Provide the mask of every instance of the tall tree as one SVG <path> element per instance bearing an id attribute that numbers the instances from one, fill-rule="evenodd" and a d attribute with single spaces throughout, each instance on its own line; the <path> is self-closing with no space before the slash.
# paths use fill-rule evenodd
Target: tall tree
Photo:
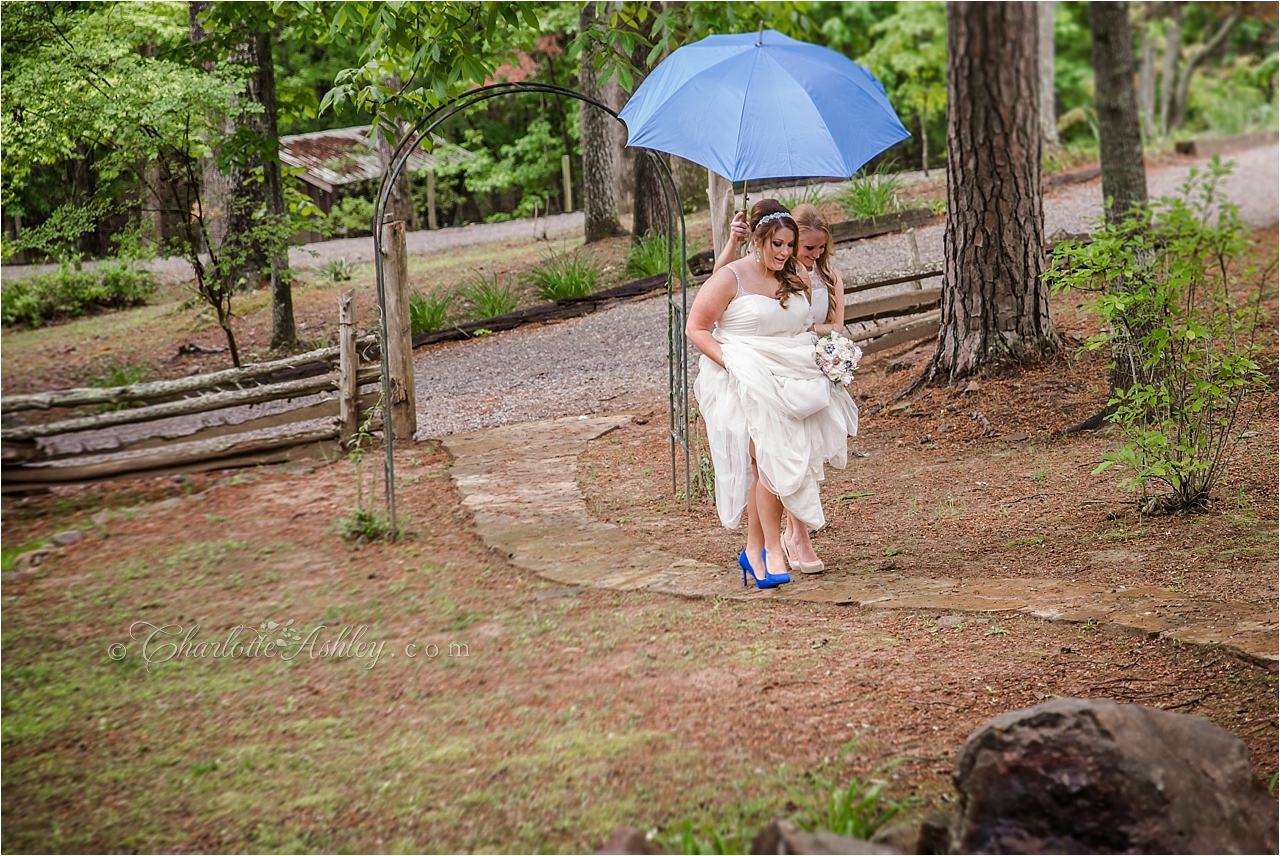
<path id="1" fill-rule="evenodd" d="M 1057 149 L 1060 145 L 1057 130 L 1057 121 L 1055 95 L 1055 61 L 1054 30 L 1055 2 L 1051 0 L 1043 0 L 1039 3 L 1038 34 L 1038 62 L 1040 105 L 1040 122 L 1043 145 L 1049 149 Z"/>
<path id="2" fill-rule="evenodd" d="M 1160 133 L 1162 137 L 1173 129 L 1174 110 L 1177 72 L 1179 63 L 1182 39 L 1182 25 L 1183 3 L 1173 1 L 1169 6 L 1170 14 L 1165 23 L 1165 38 L 1160 85 Z"/>
<path id="3" fill-rule="evenodd" d="M 1037 11 L 1035 3 L 949 2 L 948 6 L 947 210 L 941 326 L 935 353 L 921 380 L 931 382 L 959 379 L 995 362 L 1055 351 L 1056 341 L 1049 309 L 1049 292 L 1042 280 L 1044 265 L 1044 227 L 1041 188 L 1041 141 L 1037 79 Z"/>
<path id="4" fill-rule="evenodd" d="M 582 103 L 580 117 L 582 148 L 585 231 L 585 242 L 590 243 L 614 236 L 619 232 L 616 165 L 612 140 L 616 120 L 598 108 Z M 606 96 L 599 84 L 595 61 L 597 52 L 588 48 L 580 54 L 579 86 L 582 95 L 606 104 Z M 580 15 L 579 32 L 588 31 L 596 15 L 594 2 L 583 3 Z"/>
<path id="5" fill-rule="evenodd" d="M 1106 2 L 1089 6 L 1092 53 L 1096 84 L 1096 104 L 1103 197 L 1111 203 L 1106 215 L 1109 222 L 1117 222 L 1125 217 L 1133 206 L 1147 203 L 1147 191 L 1142 142 L 1133 72 L 1134 66 L 1128 2 Z"/>
<path id="6" fill-rule="evenodd" d="M 245 88 L 235 97 L 239 104 L 227 112 L 226 125 L 218 151 L 205 170 L 205 179 L 224 200 L 219 225 L 222 239 L 238 247 L 231 281 L 253 289 L 268 277 L 272 288 L 273 347 L 283 347 L 297 340 L 286 254 L 254 226 L 266 215 L 279 219 L 286 214 L 279 156 L 273 37 L 279 22 L 266 3 L 212 3 L 199 0 L 190 3 L 191 35 L 206 70 L 218 63 L 240 68 Z"/>

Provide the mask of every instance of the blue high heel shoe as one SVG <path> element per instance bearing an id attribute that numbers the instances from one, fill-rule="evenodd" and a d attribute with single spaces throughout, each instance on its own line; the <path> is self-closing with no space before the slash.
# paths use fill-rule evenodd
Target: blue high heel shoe
<path id="1" fill-rule="evenodd" d="M 782 584 L 790 582 L 790 578 L 788 574 L 777 575 L 771 574 L 766 570 L 766 575 L 763 580 L 755 576 L 754 571 L 751 567 L 744 549 L 740 554 L 739 563 L 743 570 L 743 585 L 748 586 L 748 574 L 759 589 L 775 588 Z M 767 554 L 762 549 L 762 564 L 766 561 Z"/>

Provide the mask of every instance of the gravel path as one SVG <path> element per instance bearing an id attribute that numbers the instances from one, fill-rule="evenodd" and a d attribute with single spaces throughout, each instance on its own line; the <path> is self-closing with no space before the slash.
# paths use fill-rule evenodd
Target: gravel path
<path id="1" fill-rule="evenodd" d="M 518 329 L 486 338 L 421 350 L 415 358 L 420 439 L 539 419 L 604 412 L 649 399 L 667 389 L 667 313 L 664 299 L 650 299 L 549 326 Z M 1277 221 L 1280 147 L 1272 146 L 1232 154 L 1238 166 L 1227 188 L 1249 223 L 1262 227 Z M 1096 180 L 1055 190 L 1044 198 L 1047 236 L 1059 230 L 1084 233 L 1101 213 L 1101 184 Z M 836 261 L 845 276 L 908 267 L 912 262 L 906 237 L 899 234 L 857 242 L 837 251 Z M 1147 181 L 1152 195 L 1172 194 L 1192 166 L 1200 162 L 1150 168 Z M 925 262 L 943 258 L 943 224 L 916 231 L 920 252 Z"/>
<path id="2" fill-rule="evenodd" d="M 522 219 L 406 233 L 406 244 L 409 255 L 423 255 L 456 247 L 506 240 L 526 240 L 531 242 L 541 237 L 569 232 L 581 233 L 585 216 L 580 211 L 535 219 Z M 373 261 L 373 242 L 371 236 L 318 242 L 291 248 L 289 261 L 292 268 L 298 270 L 323 268 L 332 260 L 344 257 L 354 263 Z M 161 258 L 147 263 L 146 267 L 161 276 L 169 278 L 188 278 L 192 276 L 191 266 L 182 258 Z M 41 265 L 7 265 L 2 268 L 3 279 L 11 281 L 38 273 L 57 269 L 57 264 Z M 90 261 L 85 267 L 92 270 L 98 263 Z"/>

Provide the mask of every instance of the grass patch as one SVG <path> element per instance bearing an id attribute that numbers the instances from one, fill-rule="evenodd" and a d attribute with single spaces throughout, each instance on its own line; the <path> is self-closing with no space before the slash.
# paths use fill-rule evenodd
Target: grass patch
<path id="1" fill-rule="evenodd" d="M 445 325 L 452 303 L 452 294 L 434 292 L 426 296 L 415 289 L 410 292 L 409 301 L 411 333 L 415 335 L 440 329 Z"/>
<path id="2" fill-rule="evenodd" d="M 637 280 L 668 272 L 668 235 L 649 232 L 633 244 L 628 252 L 625 269 L 627 276 Z"/>
<path id="3" fill-rule="evenodd" d="M 852 183 L 837 194 L 837 199 L 848 214 L 853 217 L 859 219 L 874 217 L 901 210 L 899 195 L 901 183 L 897 175 L 891 172 L 888 162 L 883 162 L 872 171 L 854 179 Z"/>
<path id="4" fill-rule="evenodd" d="M 596 261 L 583 252 L 557 253 L 553 251 L 542 264 L 526 274 L 526 279 L 534 288 L 539 297 L 545 301 L 588 296 L 598 290 L 603 272 Z"/>
<path id="5" fill-rule="evenodd" d="M 802 187 L 793 188 L 778 193 L 775 198 L 789 210 L 793 211 L 798 205 L 805 204 L 820 206 L 823 198 L 819 187 L 807 183 Z"/>
<path id="6" fill-rule="evenodd" d="M 515 310 L 518 302 L 518 293 L 509 282 L 504 282 L 498 273 L 487 275 L 477 271 L 462 288 L 461 295 L 471 306 L 467 316 L 472 319 L 484 319 L 506 314 Z"/>

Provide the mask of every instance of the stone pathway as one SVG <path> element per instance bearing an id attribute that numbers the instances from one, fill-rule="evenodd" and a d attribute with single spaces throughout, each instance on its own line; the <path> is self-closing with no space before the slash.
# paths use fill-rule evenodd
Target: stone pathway
<path id="1" fill-rule="evenodd" d="M 800 601 L 878 609 L 904 609 L 983 614 L 1017 612 L 1053 621 L 1088 622 L 1153 638 L 1162 637 L 1190 644 L 1219 646 L 1249 662 L 1275 671 L 1280 658 L 1277 654 L 1278 627 L 1275 612 L 1257 605 L 1199 600 L 1152 587 L 1110 588 L 1046 578 L 959 579 L 877 574 L 874 580 L 831 574 L 799 579 L 781 589 L 761 591 L 743 589 L 737 564 L 720 566 L 685 558 L 625 533 L 619 526 L 592 519 L 576 479 L 578 458 L 589 442 L 631 421 L 629 413 L 528 422 L 444 437 L 443 443 L 455 459 L 450 472 L 481 540 L 520 567 L 557 583 L 623 590 L 643 590 L 681 596 Z"/>

